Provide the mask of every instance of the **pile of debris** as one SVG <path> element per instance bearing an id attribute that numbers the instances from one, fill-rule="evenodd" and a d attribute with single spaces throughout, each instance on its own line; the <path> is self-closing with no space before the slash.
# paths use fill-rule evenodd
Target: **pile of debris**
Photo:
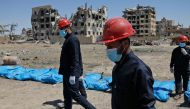
<path id="1" fill-rule="evenodd" d="M 2 65 L 17 65 L 21 62 L 20 61 L 17 56 L 11 56 L 10 53 L 6 53 L 6 56 L 3 56 L 3 60 L 2 58 L 3 62 Z"/>
<path id="2" fill-rule="evenodd" d="M 145 41 L 133 40 L 135 41 L 131 41 L 131 44 L 134 46 L 143 46 L 147 45 L 154 46 L 159 46 L 160 44 L 160 42 L 158 41 L 151 41 L 143 40 Z"/>

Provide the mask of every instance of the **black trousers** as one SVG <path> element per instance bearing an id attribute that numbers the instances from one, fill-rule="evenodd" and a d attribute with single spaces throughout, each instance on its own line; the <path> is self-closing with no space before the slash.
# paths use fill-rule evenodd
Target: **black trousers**
<path id="1" fill-rule="evenodd" d="M 183 91 L 187 91 L 189 78 L 189 74 L 190 72 L 182 72 L 176 71 L 174 72 L 175 84 L 176 90 L 176 94 L 178 94 L 182 93 L 182 85 L 183 87 Z M 182 83 L 182 78 L 183 80 L 183 86 Z"/>
<path id="2" fill-rule="evenodd" d="M 79 80 L 80 79 L 76 78 L 74 86 L 73 84 L 72 86 L 69 82 L 69 78 L 64 78 L 63 83 L 64 88 L 63 92 L 64 96 L 64 103 L 65 109 L 72 109 L 72 99 L 73 99 L 78 103 L 84 107 L 86 109 L 96 109 L 92 104 L 88 102 L 86 98 L 80 94 L 79 89 Z"/>

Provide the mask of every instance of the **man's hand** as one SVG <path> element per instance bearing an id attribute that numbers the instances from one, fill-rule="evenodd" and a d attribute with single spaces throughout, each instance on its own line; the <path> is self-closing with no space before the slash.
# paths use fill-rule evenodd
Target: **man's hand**
<path id="1" fill-rule="evenodd" d="M 183 48 L 181 48 L 181 51 L 183 55 L 187 55 L 188 54 L 186 50 Z"/>
<path id="2" fill-rule="evenodd" d="M 75 76 L 70 76 L 69 81 L 70 84 L 73 85 L 75 84 Z"/>
<path id="3" fill-rule="evenodd" d="M 170 72 L 173 73 L 174 73 L 174 68 L 170 68 Z"/>

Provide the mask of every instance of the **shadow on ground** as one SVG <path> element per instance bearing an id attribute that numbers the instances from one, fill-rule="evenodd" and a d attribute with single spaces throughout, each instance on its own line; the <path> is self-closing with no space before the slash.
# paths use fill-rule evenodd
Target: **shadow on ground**
<path id="1" fill-rule="evenodd" d="M 63 109 L 64 108 L 63 101 L 59 99 L 58 100 L 48 101 L 44 102 L 43 105 L 43 106 L 48 105 L 54 106 L 56 109 Z"/>
<path id="2" fill-rule="evenodd" d="M 185 103 L 181 103 L 178 107 L 190 107 L 190 104 L 187 102 L 183 102 Z"/>
<path id="3" fill-rule="evenodd" d="M 64 101 L 63 101 L 59 99 L 58 100 L 48 101 L 47 101 L 42 104 L 43 106 L 50 105 L 56 108 L 57 109 L 64 109 Z M 74 102 L 71 103 L 77 105 L 79 104 L 75 102 Z"/>

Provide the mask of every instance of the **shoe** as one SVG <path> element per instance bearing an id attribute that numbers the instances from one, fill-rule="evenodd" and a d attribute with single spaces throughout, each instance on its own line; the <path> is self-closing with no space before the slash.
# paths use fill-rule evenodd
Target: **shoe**
<path id="1" fill-rule="evenodd" d="M 181 98 L 181 94 L 179 94 L 173 97 L 175 98 L 173 99 L 177 100 Z"/>

